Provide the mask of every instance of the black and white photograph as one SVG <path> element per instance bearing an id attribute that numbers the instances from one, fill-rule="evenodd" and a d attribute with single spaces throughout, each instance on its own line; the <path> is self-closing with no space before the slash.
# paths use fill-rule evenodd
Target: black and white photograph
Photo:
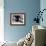
<path id="1" fill-rule="evenodd" d="M 25 13 L 10 13 L 10 24 L 13 25 L 25 25 Z"/>

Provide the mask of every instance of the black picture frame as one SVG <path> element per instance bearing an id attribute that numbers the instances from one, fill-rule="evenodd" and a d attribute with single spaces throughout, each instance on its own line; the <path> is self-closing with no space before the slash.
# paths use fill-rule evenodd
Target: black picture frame
<path id="1" fill-rule="evenodd" d="M 10 13 L 10 25 L 17 26 L 22 26 L 26 24 L 26 18 L 25 13 Z"/>

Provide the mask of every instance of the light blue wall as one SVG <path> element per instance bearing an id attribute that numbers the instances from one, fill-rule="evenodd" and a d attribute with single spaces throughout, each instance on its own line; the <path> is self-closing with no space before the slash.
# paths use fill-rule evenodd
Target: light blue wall
<path id="1" fill-rule="evenodd" d="M 43 16 L 43 23 L 41 20 L 40 25 L 41 25 L 46 27 L 46 10 L 43 12 L 42 18 Z M 46 9 L 46 4 L 46 0 L 41 0 L 40 3 L 40 10 L 43 11 L 41 10 Z"/>
<path id="2" fill-rule="evenodd" d="M 33 22 L 32 18 L 33 20 L 35 16 L 36 18 L 36 12 L 39 11 L 40 7 L 40 1 L 38 0 L 4 0 L 4 34 L 5 38 L 4 36 L 5 40 L 10 41 L 17 41 L 21 38 L 25 36 L 30 30 L 31 32 L 32 26 L 32 20 Z M 26 25 L 24 26 L 10 26 L 10 13 L 13 12 L 22 12 L 26 13 Z"/>

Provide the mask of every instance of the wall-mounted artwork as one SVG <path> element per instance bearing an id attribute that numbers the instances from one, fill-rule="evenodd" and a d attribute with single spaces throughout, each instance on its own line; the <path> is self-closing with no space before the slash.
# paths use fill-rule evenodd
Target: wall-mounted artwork
<path id="1" fill-rule="evenodd" d="M 17 25 L 15 26 L 21 25 L 25 25 L 25 21 L 26 17 L 25 18 L 25 13 L 10 13 L 10 24 L 13 25 Z"/>

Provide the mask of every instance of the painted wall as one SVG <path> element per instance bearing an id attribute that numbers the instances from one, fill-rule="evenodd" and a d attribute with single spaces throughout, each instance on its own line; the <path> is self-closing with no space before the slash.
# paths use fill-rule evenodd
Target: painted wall
<path id="1" fill-rule="evenodd" d="M 21 38 L 25 36 L 30 30 L 31 32 L 32 26 L 32 22 L 34 18 L 34 17 L 38 16 L 36 14 L 36 12 L 38 12 L 40 8 L 40 0 L 4 0 L 4 32 L 5 40 L 10 41 L 17 41 Z M 16 12 L 14 13 L 18 12 L 22 12 L 26 13 L 26 25 L 24 26 L 11 26 L 10 23 L 10 13 L 12 12 Z"/>
<path id="2" fill-rule="evenodd" d="M 3 0 L 0 0 L 0 42 L 4 41 L 4 6 L 3 8 L 4 4 Z"/>
<path id="3" fill-rule="evenodd" d="M 42 18 L 43 16 L 43 23 L 41 20 L 40 25 L 41 25 L 46 27 L 46 10 L 43 12 Z M 41 12 L 44 8 L 45 10 L 46 8 L 46 0 L 41 0 L 40 3 L 41 1 L 40 6 Z"/>

